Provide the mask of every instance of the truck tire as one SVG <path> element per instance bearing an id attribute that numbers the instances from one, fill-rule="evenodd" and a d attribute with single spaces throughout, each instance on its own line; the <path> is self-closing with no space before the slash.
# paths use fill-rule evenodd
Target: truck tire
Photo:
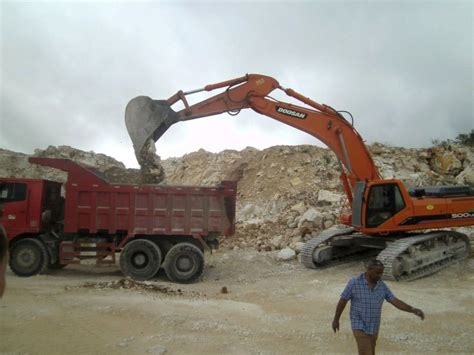
<path id="1" fill-rule="evenodd" d="M 157 273 L 161 265 L 162 259 L 162 255 L 158 246 L 154 243 L 148 240 L 142 239 L 133 240 L 125 246 L 120 255 L 120 266 L 123 274 L 133 279 L 141 281 L 153 278 Z"/>
<path id="2" fill-rule="evenodd" d="M 12 271 L 19 276 L 25 277 L 43 273 L 47 268 L 50 260 L 49 255 L 45 246 L 40 240 L 31 238 L 26 238 L 15 243 L 10 250 L 10 260 L 9 264 Z"/>
<path id="3" fill-rule="evenodd" d="M 204 256 L 202 251 L 195 245 L 188 243 L 179 243 L 171 248 L 167 254 L 164 262 L 163 267 L 168 278 L 172 281 L 182 283 L 190 283 L 196 280 L 202 273 L 204 266 Z"/>

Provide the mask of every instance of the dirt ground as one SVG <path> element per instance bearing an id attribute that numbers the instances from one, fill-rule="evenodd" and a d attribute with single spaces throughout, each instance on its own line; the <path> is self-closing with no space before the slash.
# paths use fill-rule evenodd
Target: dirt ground
<path id="1" fill-rule="evenodd" d="M 262 253 L 248 250 L 220 250 L 212 255 L 207 254 L 207 264 L 201 281 L 190 285 L 169 283 L 163 275 L 143 286 L 124 281 L 117 266 L 99 268 L 91 265 L 70 266 L 50 274 L 26 278 L 18 278 L 9 271 L 7 278 L 8 286 L 5 296 L 0 302 L 0 354 L 90 354 L 94 353 L 139 354 L 308 354 L 355 353 L 355 344 L 350 328 L 348 309 L 343 314 L 340 333 L 334 334 L 331 329 L 331 322 L 339 295 L 349 278 L 359 273 L 363 267 L 362 261 L 348 263 L 323 270 L 308 270 L 297 262 L 277 262 L 273 252 Z M 474 259 L 472 258 L 429 277 L 407 283 L 387 282 L 397 297 L 425 311 L 426 319 L 422 321 L 413 315 L 398 311 L 388 303 L 384 305 L 377 353 L 433 354 L 474 353 Z"/>

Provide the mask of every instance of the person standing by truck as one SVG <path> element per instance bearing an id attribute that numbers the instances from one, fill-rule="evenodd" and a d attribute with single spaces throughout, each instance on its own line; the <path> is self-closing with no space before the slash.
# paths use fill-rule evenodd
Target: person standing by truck
<path id="1" fill-rule="evenodd" d="M 396 298 L 386 284 L 381 280 L 384 269 L 383 263 L 377 260 L 371 260 L 368 264 L 365 272 L 350 280 L 342 293 L 336 308 L 334 319 L 332 323 L 332 328 L 335 333 L 339 330 L 339 319 L 348 301 L 351 300 L 350 316 L 353 333 L 357 343 L 358 351 L 359 355 L 375 355 L 375 347 L 378 335 L 383 301 L 387 301 L 400 310 L 414 314 L 424 320 L 424 314 L 422 310 L 415 308 Z"/>
<path id="2" fill-rule="evenodd" d="M 8 241 L 5 230 L 0 223 L 0 298 L 3 296 L 6 285 L 6 273 L 8 258 Z M 3 204 L 0 203 L 0 220 L 3 215 Z"/>

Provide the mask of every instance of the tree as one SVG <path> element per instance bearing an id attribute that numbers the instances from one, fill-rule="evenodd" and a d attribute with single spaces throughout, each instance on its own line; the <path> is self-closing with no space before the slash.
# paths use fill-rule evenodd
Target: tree
<path id="1" fill-rule="evenodd" d="M 464 134 L 459 134 L 456 138 L 455 140 L 459 143 L 461 144 L 470 146 L 474 146 L 474 128 L 470 133 Z"/>
<path id="2" fill-rule="evenodd" d="M 471 132 L 458 134 L 455 139 L 449 139 L 445 140 L 433 139 L 431 143 L 435 146 L 444 146 L 454 144 L 459 144 L 469 146 L 474 146 L 474 129 L 472 129 Z"/>

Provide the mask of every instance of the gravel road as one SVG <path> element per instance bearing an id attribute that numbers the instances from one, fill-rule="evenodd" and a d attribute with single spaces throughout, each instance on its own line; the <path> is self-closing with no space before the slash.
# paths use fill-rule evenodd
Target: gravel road
<path id="1" fill-rule="evenodd" d="M 98 268 L 91 265 L 69 266 L 53 273 L 27 278 L 18 278 L 9 271 L 7 275 L 8 288 L 0 304 L 0 354 L 95 354 L 303 354 L 354 353 L 355 346 L 346 309 L 341 320 L 341 331 L 335 335 L 331 329 L 331 322 L 339 295 L 349 278 L 363 271 L 363 261 L 353 262 L 323 270 L 308 270 L 297 262 L 277 262 L 273 252 L 262 253 L 246 250 L 221 250 L 208 256 L 203 278 L 197 283 L 185 285 L 169 283 L 162 274 L 150 283 L 135 283 L 124 279 L 116 266 Z M 377 353 L 427 354 L 474 353 L 474 259 L 472 258 L 429 277 L 407 283 L 387 282 L 397 297 L 425 311 L 426 319 L 422 321 L 413 315 L 398 311 L 388 303 L 384 305 Z"/>

